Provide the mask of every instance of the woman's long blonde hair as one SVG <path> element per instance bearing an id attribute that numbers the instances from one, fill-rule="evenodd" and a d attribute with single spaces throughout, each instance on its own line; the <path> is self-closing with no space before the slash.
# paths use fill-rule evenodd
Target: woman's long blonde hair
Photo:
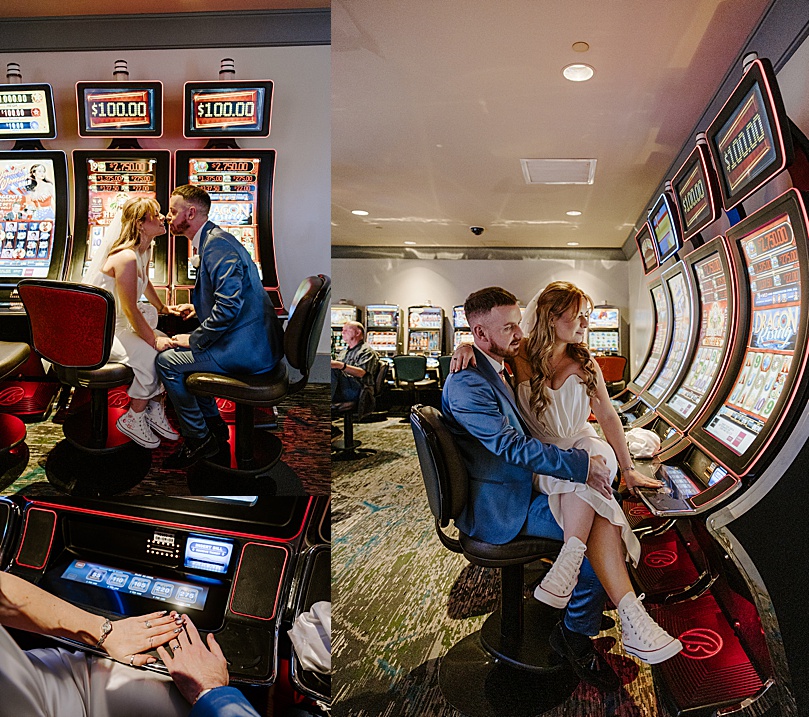
<path id="1" fill-rule="evenodd" d="M 142 224 L 148 215 L 155 216 L 160 215 L 160 205 L 155 199 L 143 197 L 129 199 L 123 206 L 121 219 L 122 225 L 120 235 L 113 241 L 108 254 L 109 256 L 126 249 L 136 249 L 140 246 Z"/>
<path id="2" fill-rule="evenodd" d="M 527 341 L 528 360 L 532 369 L 532 376 L 530 380 L 530 406 L 535 415 L 542 421 L 542 417 L 550 402 L 545 382 L 552 381 L 554 372 L 551 366 L 551 358 L 556 335 L 552 325 L 555 320 L 572 310 L 578 311 L 582 300 L 585 300 L 592 310 L 593 303 L 590 297 L 572 283 L 557 281 L 548 285 L 538 298 L 536 309 L 536 321 Z M 588 396 L 592 397 L 596 391 L 597 383 L 596 368 L 585 343 L 566 345 L 567 354 L 581 365 L 585 375 L 584 382 Z"/>

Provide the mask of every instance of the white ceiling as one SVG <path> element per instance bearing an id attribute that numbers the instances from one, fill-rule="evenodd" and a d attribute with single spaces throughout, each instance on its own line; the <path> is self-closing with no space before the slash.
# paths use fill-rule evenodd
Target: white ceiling
<path id="1" fill-rule="evenodd" d="M 769 0 L 456 0 L 410 0 L 389 3 L 378 0 L 335 0 L 332 4 L 332 242 L 339 245 L 400 246 L 406 241 L 428 246 L 563 247 L 574 240 L 584 247 L 621 248 L 768 4 Z M 597 163 L 593 185 L 525 185 L 520 158 L 595 158 Z M 575 61 L 594 66 L 595 78 L 582 84 L 563 79 L 561 68 Z M 590 43 L 587 53 L 574 52 L 573 43 Z M 473 224 L 486 228 L 479 238 L 468 230 Z M 367 218 L 351 215 L 354 209 L 369 211 Z M 567 217 L 567 210 L 582 211 L 581 217 Z"/>

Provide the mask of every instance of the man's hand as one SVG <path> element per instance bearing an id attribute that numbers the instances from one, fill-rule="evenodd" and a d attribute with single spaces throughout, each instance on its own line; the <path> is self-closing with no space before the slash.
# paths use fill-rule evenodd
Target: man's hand
<path id="1" fill-rule="evenodd" d="M 196 628 L 188 616 L 184 616 L 186 629 L 181 631 L 176 639 L 169 642 L 173 655 L 164 647 L 157 647 L 158 653 L 182 695 L 192 706 L 202 690 L 225 686 L 229 683 L 226 659 L 212 633 L 207 634 L 207 648 Z"/>
<path id="2" fill-rule="evenodd" d="M 168 313 L 179 316 L 183 319 L 193 318 L 197 315 L 193 304 L 178 304 L 176 305 L 167 306 Z"/>
<path id="3" fill-rule="evenodd" d="M 610 473 L 605 460 L 603 456 L 597 455 L 590 456 L 588 477 L 585 483 L 609 499 L 612 495 Z"/>
<path id="4" fill-rule="evenodd" d="M 172 337 L 175 348 L 190 348 L 190 334 L 179 334 Z"/>
<path id="5" fill-rule="evenodd" d="M 345 368 L 345 365 L 343 361 L 332 359 L 330 365 L 331 368 L 341 370 Z"/>
<path id="6" fill-rule="evenodd" d="M 460 371 L 468 367 L 472 367 L 476 366 L 476 360 L 472 346 L 469 344 L 461 344 L 454 352 L 450 364 L 450 372 L 452 373 Z"/>
<path id="7" fill-rule="evenodd" d="M 161 336 L 157 336 L 155 340 L 155 348 L 159 353 L 168 349 L 176 348 L 176 344 L 175 340 L 169 337 Z"/>

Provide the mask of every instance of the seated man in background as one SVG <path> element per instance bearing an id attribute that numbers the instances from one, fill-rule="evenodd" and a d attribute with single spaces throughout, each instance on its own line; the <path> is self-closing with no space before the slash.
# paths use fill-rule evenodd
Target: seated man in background
<path id="1" fill-rule="evenodd" d="M 349 321 L 342 327 L 342 337 L 346 346 L 337 359 L 331 361 L 331 404 L 356 401 L 363 386 L 373 383 L 378 367 L 380 355 L 365 342 L 365 329 L 361 323 L 354 321 Z"/>

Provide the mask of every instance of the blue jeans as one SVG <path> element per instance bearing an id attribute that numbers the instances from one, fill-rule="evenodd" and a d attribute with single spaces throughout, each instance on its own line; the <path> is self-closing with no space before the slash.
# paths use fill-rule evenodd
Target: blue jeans
<path id="1" fill-rule="evenodd" d="M 205 419 L 220 416 L 215 398 L 196 396 L 189 392 L 185 385 L 185 378 L 187 374 L 198 372 L 225 373 L 206 351 L 193 352 L 189 349 L 169 349 L 158 354 L 156 360 L 156 369 L 170 398 L 180 423 L 180 430 L 183 436 L 201 438 L 207 435 L 208 431 Z"/>
<path id="2" fill-rule="evenodd" d="M 331 399 L 333 403 L 352 401 L 356 401 L 360 394 L 362 387 L 360 380 L 352 376 L 346 375 L 343 371 L 333 368 L 331 371 Z"/>
<path id="3" fill-rule="evenodd" d="M 564 624 L 570 631 L 590 636 L 599 634 L 606 594 L 586 556 L 581 567 L 577 585 L 574 589 L 565 613 Z M 548 505 L 548 495 L 536 494 L 529 507 L 526 522 L 521 531 L 521 535 L 563 540 L 563 531 L 554 518 Z"/>

